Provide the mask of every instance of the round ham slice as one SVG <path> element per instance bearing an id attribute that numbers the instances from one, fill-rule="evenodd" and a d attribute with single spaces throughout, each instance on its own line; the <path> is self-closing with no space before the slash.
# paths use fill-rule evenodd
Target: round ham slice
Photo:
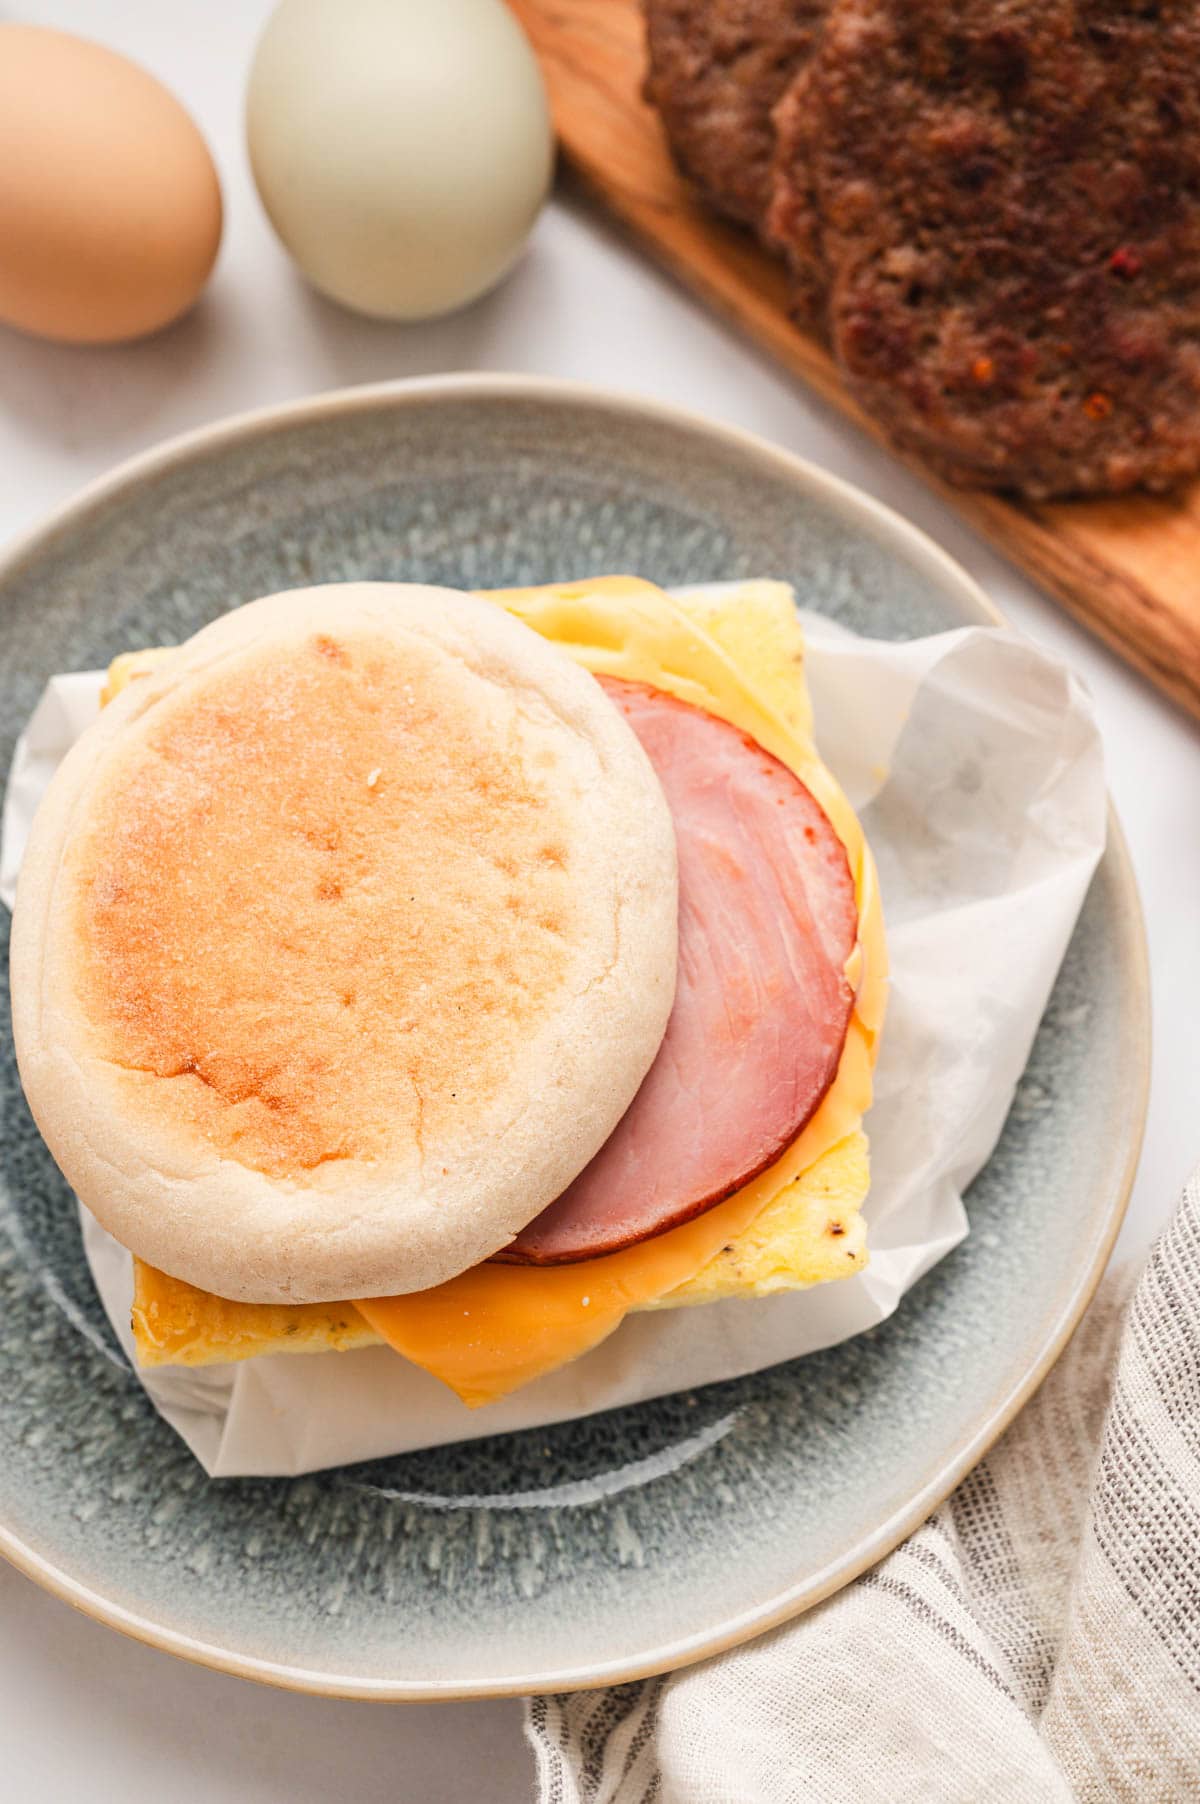
<path id="1" fill-rule="evenodd" d="M 836 1075 L 854 999 L 844 968 L 857 939 L 857 905 L 845 849 L 821 807 L 796 775 L 735 726 L 660 691 L 616 679 L 601 680 L 634 729 L 654 766 L 673 815 L 679 858 L 679 975 L 675 1001 L 660 1051 L 633 1102 L 604 1146 L 561 1196 L 532 1221 L 497 1257 L 510 1262 L 549 1265 L 599 1257 L 661 1233 L 717 1204 L 774 1162 L 808 1122 Z"/>

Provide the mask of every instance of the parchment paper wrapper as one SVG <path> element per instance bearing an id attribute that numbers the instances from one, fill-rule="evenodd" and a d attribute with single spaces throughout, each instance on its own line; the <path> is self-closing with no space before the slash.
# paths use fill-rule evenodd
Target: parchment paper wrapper
<path id="1" fill-rule="evenodd" d="M 851 1279 L 773 1298 L 633 1315 L 598 1349 L 496 1404 L 472 1412 L 438 1381 L 381 1346 L 340 1355 L 274 1356 L 206 1369 L 159 1368 L 137 1373 L 155 1404 L 211 1475 L 289 1475 L 427 1446 L 540 1425 L 739 1375 L 836 1343 L 886 1319 L 911 1285 L 968 1232 L 961 1194 L 995 1145 L 1105 837 L 1106 800 L 1101 749 L 1087 693 L 1058 662 L 1009 632 L 973 627 L 901 645 L 858 638 L 817 617 L 806 617 L 809 677 L 821 751 L 859 811 L 878 863 L 889 938 L 892 990 L 869 1127 L 872 1157 L 868 1269 Z M 61 755 L 97 713 L 100 673 L 52 678 L 16 750 L 4 808 L 0 894 L 10 905 L 30 819 Z M 86 1252 L 100 1296 L 132 1364 L 130 1256 L 81 1209 Z"/>

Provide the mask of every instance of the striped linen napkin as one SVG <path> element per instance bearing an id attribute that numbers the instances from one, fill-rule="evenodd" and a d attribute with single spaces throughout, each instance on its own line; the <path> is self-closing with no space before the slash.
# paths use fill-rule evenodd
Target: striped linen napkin
<path id="1" fill-rule="evenodd" d="M 878 1567 L 791 1625 L 695 1668 L 610 1690 L 528 1700 L 525 1730 L 535 1752 L 541 1804 L 931 1804 L 1181 1804 L 1200 1799 L 1200 1177 L 1197 1171 L 1126 1308 L 1130 1281 L 1110 1275 L 1050 1378 L 994 1450 L 929 1522 Z"/>

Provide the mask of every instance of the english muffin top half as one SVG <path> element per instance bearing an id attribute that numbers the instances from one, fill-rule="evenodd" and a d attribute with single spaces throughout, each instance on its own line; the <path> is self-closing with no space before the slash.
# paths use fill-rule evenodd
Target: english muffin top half
<path id="1" fill-rule="evenodd" d="M 321 1301 L 423 1290 L 491 1255 L 565 1187 L 615 1128 L 658 1050 L 674 996 L 677 928 L 674 830 L 660 787 L 633 733 L 590 673 L 499 607 L 452 591 L 358 583 L 286 593 L 246 605 L 206 628 L 112 702 L 63 763 L 38 814 L 22 870 L 13 934 L 14 1025 L 23 1084 L 45 1139 L 81 1198 L 129 1250 L 163 1270 L 225 1297 L 258 1302 Z"/>

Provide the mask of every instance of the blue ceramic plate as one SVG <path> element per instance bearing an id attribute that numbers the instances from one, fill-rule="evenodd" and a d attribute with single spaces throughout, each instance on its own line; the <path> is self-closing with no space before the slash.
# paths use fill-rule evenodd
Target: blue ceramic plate
<path id="1" fill-rule="evenodd" d="M 112 1338 L 83 1258 L 73 1202 L 27 1114 L 4 1025 L 0 1045 L 0 1549 L 39 1582 L 113 1626 L 210 1665 L 314 1692 L 392 1698 L 481 1695 L 603 1683 L 677 1665 L 741 1640 L 811 1605 L 883 1555 L 962 1478 L 1045 1374 L 1089 1299 L 1123 1213 L 1143 1121 L 1148 1055 L 1147 988 L 1139 907 L 1120 835 L 1114 828 L 998 1150 L 968 1196 L 972 1236 L 918 1285 L 889 1323 L 838 1348 L 746 1378 L 577 1422 L 290 1481 L 209 1481 L 148 1403 Z M 243 418 L 187 438 L 122 468 L 15 549 L 0 570 L 0 768 L 50 672 L 101 665 L 128 646 L 181 639 L 233 604 L 289 586 L 367 578 L 497 587 L 625 569 L 665 584 L 767 574 L 790 578 L 805 602 L 870 635 L 906 638 L 996 615 L 965 575 L 918 533 L 858 493 L 764 444 L 667 409 L 558 384 L 470 377 L 361 389 Z"/>

